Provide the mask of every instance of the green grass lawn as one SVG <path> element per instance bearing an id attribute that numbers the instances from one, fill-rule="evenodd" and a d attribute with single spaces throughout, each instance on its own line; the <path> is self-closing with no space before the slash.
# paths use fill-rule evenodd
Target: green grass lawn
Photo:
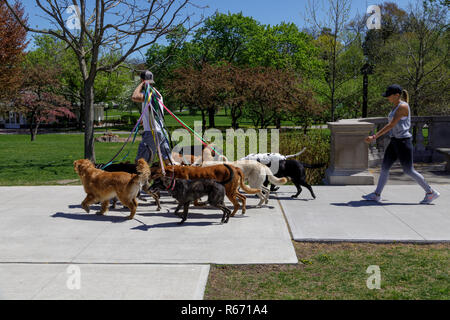
<path id="1" fill-rule="evenodd" d="M 73 170 L 73 161 L 84 157 L 84 134 L 38 134 L 35 141 L 31 142 L 29 135 L 0 135 L 1 160 L 0 165 L 0 185 L 8 186 L 13 185 L 37 185 L 66 184 L 70 180 L 78 180 L 77 176 Z M 280 152 L 286 154 L 294 153 L 299 151 L 305 146 L 309 147 L 301 160 L 311 163 L 322 162 L 314 157 L 320 155 L 327 159 L 327 154 L 322 155 L 317 149 L 319 144 L 317 139 L 310 140 L 313 136 L 322 135 L 329 138 L 329 130 L 310 130 L 310 136 L 304 137 L 301 131 L 280 133 Z M 105 163 L 109 161 L 124 143 L 95 143 L 95 148 L 97 163 Z M 130 150 L 129 156 L 124 160 L 133 162 L 136 155 L 139 143 L 137 140 L 134 145 L 129 144 L 116 160 L 120 162 L 125 155 Z M 322 172 L 317 170 L 310 171 L 317 176 L 313 182 L 321 181 Z M 249 143 L 246 142 L 244 155 L 249 153 Z M 97 131 L 96 135 L 104 135 L 105 129 Z M 235 157 L 239 155 L 237 151 L 237 139 L 235 145 Z M 227 138 L 223 135 L 223 143 L 225 144 Z M 226 154 L 226 144 L 222 152 Z M 323 148 L 328 149 L 326 142 Z M 270 141 L 270 131 L 267 139 Z M 125 134 L 120 137 L 129 137 Z"/>
<path id="2" fill-rule="evenodd" d="M 73 161 L 84 157 L 84 135 L 78 134 L 43 134 L 37 136 L 36 141 L 31 142 L 29 135 L 0 135 L 1 160 L 0 165 L 0 185 L 37 185 L 58 184 L 58 181 L 65 180 L 79 179 L 73 169 Z M 95 142 L 96 158 L 98 163 L 104 163 L 110 160 L 123 144 L 121 143 L 99 143 Z M 139 143 L 137 141 L 131 148 L 130 154 L 127 160 L 134 161 Z"/>
<path id="3" fill-rule="evenodd" d="M 282 299 L 383 299 L 450 299 L 449 258 L 450 244 L 415 245 L 411 244 L 315 243 L 293 243 L 300 263 L 295 265 L 212 265 L 204 299 Z M 381 273 L 381 289 L 367 289 L 366 282 L 369 276 L 366 272 L 369 265 L 379 265 Z"/>

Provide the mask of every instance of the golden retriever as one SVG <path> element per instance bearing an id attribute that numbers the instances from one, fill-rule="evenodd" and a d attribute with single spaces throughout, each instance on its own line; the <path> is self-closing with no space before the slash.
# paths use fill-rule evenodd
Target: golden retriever
<path id="1" fill-rule="evenodd" d="M 101 201 L 101 210 L 97 213 L 103 215 L 108 211 L 109 204 L 109 200 L 115 197 L 119 198 L 123 205 L 127 206 L 130 210 L 130 215 L 127 219 L 133 219 L 137 208 L 138 203 L 136 197 L 142 185 L 147 183 L 150 173 L 150 169 L 147 163 L 144 159 L 139 159 L 137 165 L 137 170 L 138 174 L 132 174 L 125 172 L 108 172 L 95 168 L 94 164 L 87 159 L 83 159 L 74 161 L 74 170 L 79 176 L 87 194 L 86 198 L 82 201 L 82 207 L 88 214 L 90 210 L 88 206 Z"/>

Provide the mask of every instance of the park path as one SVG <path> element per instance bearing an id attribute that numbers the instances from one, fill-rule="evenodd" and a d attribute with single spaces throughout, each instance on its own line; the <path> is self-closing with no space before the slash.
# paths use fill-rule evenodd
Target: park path
<path id="1" fill-rule="evenodd" d="M 361 200 L 361 195 L 371 191 L 374 186 L 313 186 L 317 197 L 314 201 L 305 188 L 298 199 L 290 199 L 294 186 L 282 186 L 265 208 L 254 208 L 258 200 L 249 195 L 247 213 L 230 219 L 229 224 L 220 224 L 221 213 L 211 208 L 191 208 L 188 221 L 182 226 L 177 224 L 179 219 L 167 211 L 175 208 L 175 202 L 169 197 L 162 198 L 163 211 L 157 213 L 152 201 L 141 202 L 135 220 L 125 221 L 128 211 L 121 209 L 109 212 L 105 217 L 85 213 L 79 206 L 85 194 L 81 186 L 0 187 L 0 299 L 202 299 L 208 276 L 210 264 L 289 264 L 299 262 L 291 241 L 353 241 L 386 242 L 397 241 L 425 243 L 450 241 L 450 183 L 434 185 L 441 195 L 434 205 L 418 205 L 424 193 L 417 185 L 387 185 L 380 205 Z M 78 289 L 76 279 L 80 280 Z"/>

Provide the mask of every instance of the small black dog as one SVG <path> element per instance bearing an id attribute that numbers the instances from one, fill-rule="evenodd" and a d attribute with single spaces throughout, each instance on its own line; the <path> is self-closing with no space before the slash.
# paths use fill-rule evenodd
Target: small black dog
<path id="1" fill-rule="evenodd" d="M 189 205 L 194 201 L 206 195 L 208 196 L 207 203 L 223 211 L 221 222 L 226 224 L 232 211 L 226 207 L 224 203 L 225 191 L 225 187 L 221 184 L 213 180 L 207 179 L 189 180 L 172 178 L 170 177 L 164 176 L 154 181 L 151 190 L 167 190 L 172 197 L 176 199 L 179 203 L 174 213 L 182 218 L 180 225 L 187 219 Z M 177 213 L 183 207 L 183 213 L 181 216 Z"/>
<path id="2" fill-rule="evenodd" d="M 305 181 L 306 177 L 305 168 L 311 168 L 309 169 L 320 168 L 326 165 L 324 164 L 317 164 L 311 165 L 307 164 L 303 164 L 297 160 L 294 159 L 290 160 L 279 160 L 279 167 L 278 172 L 274 175 L 279 178 L 284 177 L 289 177 L 295 185 L 297 189 L 297 194 L 290 196 L 293 198 L 297 198 L 302 191 L 301 185 L 305 187 L 309 190 L 311 194 L 314 199 L 316 198 L 311 186 Z M 275 186 L 271 184 L 271 191 L 276 191 Z M 268 178 L 263 185 L 267 187 L 269 183 Z M 270 163 L 268 166 L 270 167 Z"/>

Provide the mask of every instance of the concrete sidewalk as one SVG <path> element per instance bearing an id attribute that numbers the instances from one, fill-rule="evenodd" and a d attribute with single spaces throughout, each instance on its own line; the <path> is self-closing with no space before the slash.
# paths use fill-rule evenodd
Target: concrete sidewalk
<path id="1" fill-rule="evenodd" d="M 441 184 L 432 186 L 442 194 L 432 205 L 422 205 L 418 203 L 424 198 L 424 191 L 417 185 L 387 185 L 382 195 L 382 204 L 364 200 L 360 197 L 373 191 L 375 186 L 312 186 L 317 197 L 315 201 L 305 187 L 297 200 L 289 198 L 296 190 L 294 186 L 284 186 L 276 193 L 285 214 L 294 240 L 299 241 L 340 241 L 385 242 L 445 242 L 450 241 L 450 185 Z"/>
<path id="2" fill-rule="evenodd" d="M 313 200 L 306 188 L 297 200 L 289 198 L 295 191 L 295 186 L 282 186 L 276 194 L 272 195 L 268 207 L 254 208 L 259 199 L 248 195 L 247 214 L 230 218 L 229 224 L 220 224 L 221 212 L 212 208 L 191 208 L 189 217 L 184 225 L 178 225 L 180 218 L 173 216 L 174 200 L 166 195 L 162 199 L 163 210 L 157 213 L 153 201 L 141 202 L 134 220 L 125 220 L 129 209 L 112 210 L 105 216 L 94 215 L 99 205 L 91 206 L 91 214 L 86 214 L 79 206 L 85 195 L 82 186 L 0 187 L 0 299 L 202 299 L 208 276 L 209 264 L 286 264 L 298 262 L 291 238 L 298 241 L 439 242 L 450 241 L 450 184 L 433 185 L 442 195 L 433 205 L 418 205 L 424 194 L 418 185 L 388 185 L 384 191 L 382 205 L 363 201 L 361 195 L 371 192 L 375 186 L 313 186 L 317 199 Z M 71 275 L 67 268 L 73 265 L 80 268 L 81 286 L 80 290 L 71 290 L 68 285 Z"/>
<path id="3" fill-rule="evenodd" d="M 93 264 L 20 264 L 16 263 L 10 264 L 0 263 L 0 299 L 51 300 L 97 300 L 101 299 L 118 300 L 202 300 L 209 273 L 209 265 L 163 265 L 147 264 L 143 265 Z M 75 279 L 78 274 L 80 280 Z"/>
<path id="4" fill-rule="evenodd" d="M 0 196 L 2 203 L 0 210 L 0 262 L 81 263 L 115 263 L 202 264 L 206 263 L 229 264 L 296 263 L 297 259 L 284 218 L 276 200 L 271 200 L 268 207 L 254 209 L 259 200 L 250 196 L 247 202 L 247 213 L 241 216 L 240 211 L 226 224 L 220 224 L 222 213 L 219 209 L 190 207 L 188 219 L 182 226 L 177 223 L 181 220 L 173 214 L 176 203 L 173 198 L 166 196 L 161 198 L 162 211 L 158 212 L 153 200 L 146 202 L 140 202 L 135 218 L 131 220 L 124 219 L 129 215 L 129 209 L 112 210 L 104 216 L 95 215 L 100 205 L 91 205 L 91 213 L 87 214 L 80 205 L 85 196 L 82 186 L 42 186 L 38 187 L 0 187 Z"/>
<path id="5" fill-rule="evenodd" d="M 1 299 L 202 299 L 208 276 L 210 263 L 231 264 L 297 263 L 298 262 L 285 220 L 276 200 L 272 198 L 267 208 L 254 208 L 258 200 L 254 197 L 248 197 L 246 215 L 239 213 L 226 224 L 220 224 L 222 211 L 211 208 L 190 208 L 188 219 L 182 226 L 177 223 L 181 220 L 172 213 L 176 205 L 174 200 L 166 195 L 162 199 L 163 211 L 157 212 L 152 201 L 140 202 L 135 219 L 130 221 L 125 219 L 129 213 L 128 209 L 113 210 L 104 216 L 94 215 L 99 205 L 91 206 L 91 213 L 87 214 L 80 206 L 85 194 L 81 186 L 43 186 L 39 187 L 0 187 L 0 294 Z M 80 268 L 80 289 L 70 289 L 67 283 L 72 276 L 67 270 L 71 265 Z"/>

